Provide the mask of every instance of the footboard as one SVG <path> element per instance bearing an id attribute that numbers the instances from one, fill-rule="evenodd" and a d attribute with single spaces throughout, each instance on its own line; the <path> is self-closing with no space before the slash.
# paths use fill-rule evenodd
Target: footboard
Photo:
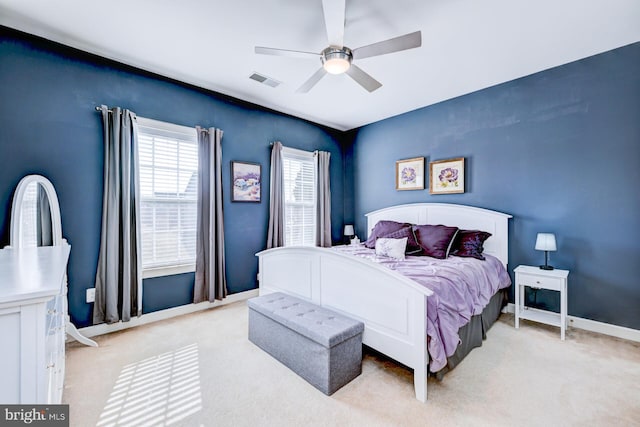
<path id="1" fill-rule="evenodd" d="M 425 403 L 427 390 L 427 365 L 428 361 L 426 329 L 427 309 L 427 298 L 432 292 L 409 279 L 370 260 L 338 252 L 328 248 L 308 247 L 284 247 L 263 251 L 257 254 L 259 258 L 259 287 L 261 295 L 278 291 L 287 293 L 343 313 L 364 323 L 363 343 L 413 369 L 416 398 Z"/>

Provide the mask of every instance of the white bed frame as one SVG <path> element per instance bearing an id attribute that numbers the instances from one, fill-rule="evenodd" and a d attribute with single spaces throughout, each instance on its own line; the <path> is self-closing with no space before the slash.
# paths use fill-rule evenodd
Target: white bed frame
<path id="1" fill-rule="evenodd" d="M 363 343 L 413 369 L 416 399 L 426 403 L 427 393 L 428 358 L 426 329 L 427 309 L 427 299 L 432 292 L 409 279 L 370 260 L 337 252 L 328 248 L 295 246 L 276 248 L 259 252 L 259 295 L 282 291 L 365 322 Z M 467 229 L 475 229 L 489 232 L 493 235 L 484 243 L 485 252 L 499 258 L 506 267 L 508 256 L 508 221 L 511 215 L 489 210 L 461 205 L 433 203 L 419 203 L 394 206 L 366 214 L 368 233 L 380 219 L 419 224 L 442 224 Z"/>

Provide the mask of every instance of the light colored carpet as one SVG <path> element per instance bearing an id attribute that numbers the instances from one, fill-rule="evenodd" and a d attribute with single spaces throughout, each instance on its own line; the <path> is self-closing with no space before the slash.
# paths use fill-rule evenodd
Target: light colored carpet
<path id="1" fill-rule="evenodd" d="M 622 426 L 640 425 L 640 344 L 569 328 L 566 342 L 559 341 L 559 329 L 525 321 L 519 330 L 513 329 L 513 315 L 504 314 L 489 332 L 488 339 L 440 382 L 430 379 L 428 383 L 428 401 L 425 405 L 415 399 L 411 371 L 384 357 L 369 353 L 365 355 L 362 374 L 329 398 L 247 340 L 247 303 L 240 302 L 96 338 L 100 348 L 90 348 L 74 343 L 67 346 L 66 375 L 63 402 L 70 404 L 71 426 L 160 425 L 185 426 L 522 426 Z"/>

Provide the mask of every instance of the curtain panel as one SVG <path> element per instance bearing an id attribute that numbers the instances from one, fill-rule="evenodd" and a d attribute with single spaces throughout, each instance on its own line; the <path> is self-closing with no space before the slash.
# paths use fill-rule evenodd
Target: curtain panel
<path id="1" fill-rule="evenodd" d="M 96 290 L 93 317 L 93 324 L 128 321 L 134 316 L 142 315 L 142 281 L 140 227 L 139 218 L 140 204 L 139 197 L 138 150 L 136 116 L 132 111 L 116 107 L 110 110 L 103 104 L 100 108 L 102 114 L 104 137 L 104 164 L 103 205 L 100 248 L 95 285 Z"/>
<path id="2" fill-rule="evenodd" d="M 316 246 L 324 247 L 328 247 L 332 246 L 331 226 L 331 202 L 330 179 L 329 169 L 330 159 L 330 152 L 318 151 L 316 154 L 317 170 L 317 195 Z"/>
<path id="3" fill-rule="evenodd" d="M 282 159 L 282 143 L 278 141 L 273 143 L 271 158 L 270 183 L 270 194 L 269 219 L 267 241 L 266 245 L 267 249 L 284 246 L 285 242 L 284 227 L 284 210 L 283 187 L 284 185 Z"/>
<path id="4" fill-rule="evenodd" d="M 208 301 L 221 300 L 227 296 L 225 261 L 224 228 L 222 189 L 222 151 L 221 142 L 224 131 L 214 128 L 206 129 L 196 126 L 198 143 L 198 171 L 197 214 L 196 267 L 193 303 Z"/>

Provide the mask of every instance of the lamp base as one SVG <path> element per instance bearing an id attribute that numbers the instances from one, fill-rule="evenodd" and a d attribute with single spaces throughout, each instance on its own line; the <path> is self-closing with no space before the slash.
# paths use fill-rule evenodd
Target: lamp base
<path id="1" fill-rule="evenodd" d="M 554 268 L 553 266 L 545 265 L 540 265 L 539 268 L 543 270 L 553 270 Z"/>

